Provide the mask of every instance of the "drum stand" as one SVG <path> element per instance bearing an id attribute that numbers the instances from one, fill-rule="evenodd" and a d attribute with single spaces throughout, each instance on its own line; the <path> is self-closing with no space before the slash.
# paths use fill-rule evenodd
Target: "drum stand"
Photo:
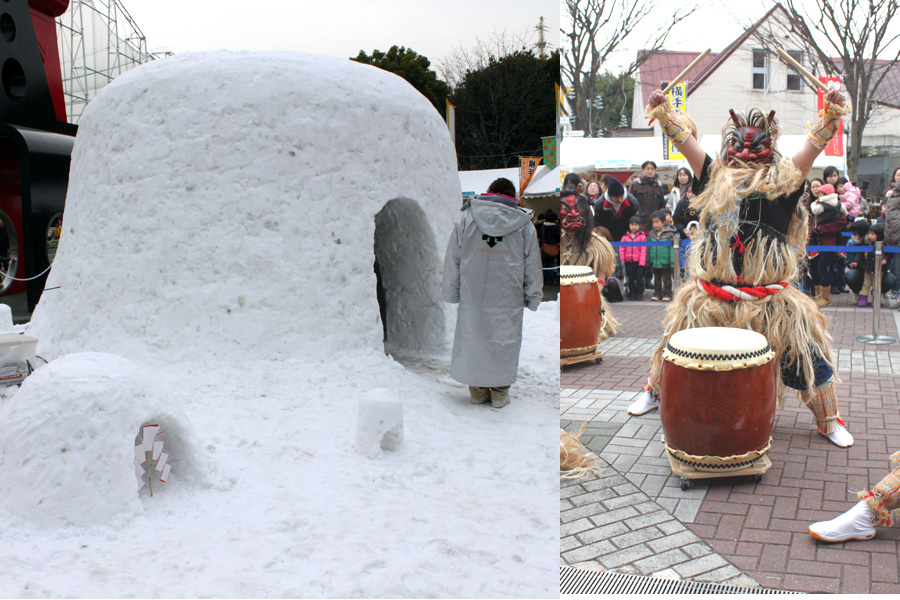
<path id="1" fill-rule="evenodd" d="M 692 480 L 730 477 L 750 475 L 754 482 L 760 482 L 764 473 L 773 466 L 767 454 L 763 456 L 753 464 L 749 466 L 737 469 L 716 471 L 705 471 L 696 469 L 689 465 L 680 462 L 673 458 L 669 452 L 666 452 L 673 474 L 681 478 L 680 487 L 683 491 L 693 487 Z"/>
<path id="2" fill-rule="evenodd" d="M 593 353 L 582 356 L 564 357 L 560 357 L 560 366 L 561 368 L 568 365 L 594 360 L 598 365 L 602 360 L 601 356 L 602 354 L 599 345 L 598 346 L 593 352 Z"/>

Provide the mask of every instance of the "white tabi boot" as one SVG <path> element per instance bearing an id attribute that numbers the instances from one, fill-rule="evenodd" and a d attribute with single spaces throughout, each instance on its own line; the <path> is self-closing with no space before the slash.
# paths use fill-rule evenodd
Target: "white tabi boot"
<path id="1" fill-rule="evenodd" d="M 848 511 L 829 521 L 819 522 L 810 525 L 808 529 L 811 536 L 818 540 L 825 542 L 840 542 L 852 540 L 868 540 L 873 538 L 877 532 L 874 526 L 874 514 L 865 500 L 861 500 Z"/>
<path id="2" fill-rule="evenodd" d="M 854 442 L 854 438 L 845 427 L 838 423 L 834 432 L 829 434 L 819 433 L 827 438 L 830 442 L 839 447 L 844 448 L 852 446 Z"/>
<path id="3" fill-rule="evenodd" d="M 632 415 L 637 416 L 645 414 L 655 409 L 659 408 L 660 403 L 658 398 L 653 397 L 648 391 L 643 391 L 629 407 L 627 412 Z"/>

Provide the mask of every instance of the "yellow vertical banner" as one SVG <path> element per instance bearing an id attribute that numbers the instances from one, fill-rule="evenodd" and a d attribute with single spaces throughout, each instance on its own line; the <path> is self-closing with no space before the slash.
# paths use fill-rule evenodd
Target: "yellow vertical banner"
<path id="1" fill-rule="evenodd" d="M 455 131 L 455 106 L 446 98 L 446 120 L 451 139 L 455 147 L 456 138 Z"/>
<path id="2" fill-rule="evenodd" d="M 541 159 L 540 157 L 520 157 L 520 177 L 519 186 L 520 206 L 522 203 L 522 194 L 530 181 Z"/>
<path id="3" fill-rule="evenodd" d="M 682 114 L 686 114 L 687 100 L 687 87 L 686 83 L 682 82 L 673 86 L 668 95 L 669 101 L 675 112 Z M 684 160 L 684 156 L 676 150 L 671 140 L 664 133 L 663 137 L 664 141 L 664 159 L 671 160 Z"/>

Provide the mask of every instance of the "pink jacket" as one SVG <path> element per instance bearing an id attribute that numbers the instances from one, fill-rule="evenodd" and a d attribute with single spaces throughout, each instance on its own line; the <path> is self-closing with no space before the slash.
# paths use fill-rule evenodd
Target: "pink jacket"
<path id="1" fill-rule="evenodd" d="M 854 219 L 860 215 L 860 203 L 861 193 L 860 189 L 852 185 L 852 183 L 848 181 L 844 186 L 845 193 L 839 196 L 841 202 L 846 209 L 849 217 Z"/>
<path id="2" fill-rule="evenodd" d="M 647 246 L 621 246 L 619 250 L 620 257 L 623 263 L 632 263 L 636 262 L 645 267 L 646 262 Z M 647 237 L 643 231 L 639 231 L 635 234 L 629 231 L 621 239 L 622 242 L 643 242 L 647 241 Z"/>

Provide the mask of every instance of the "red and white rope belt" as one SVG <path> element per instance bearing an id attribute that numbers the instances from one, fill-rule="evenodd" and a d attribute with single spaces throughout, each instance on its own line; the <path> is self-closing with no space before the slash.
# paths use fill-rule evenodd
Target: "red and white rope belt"
<path id="1" fill-rule="evenodd" d="M 704 281 L 698 278 L 694 280 L 700 290 L 717 299 L 726 301 L 757 300 L 765 298 L 774 294 L 786 288 L 789 284 L 785 282 L 776 283 L 760 286 L 748 286 L 736 287 L 729 285 L 719 286 L 710 282 Z"/>

